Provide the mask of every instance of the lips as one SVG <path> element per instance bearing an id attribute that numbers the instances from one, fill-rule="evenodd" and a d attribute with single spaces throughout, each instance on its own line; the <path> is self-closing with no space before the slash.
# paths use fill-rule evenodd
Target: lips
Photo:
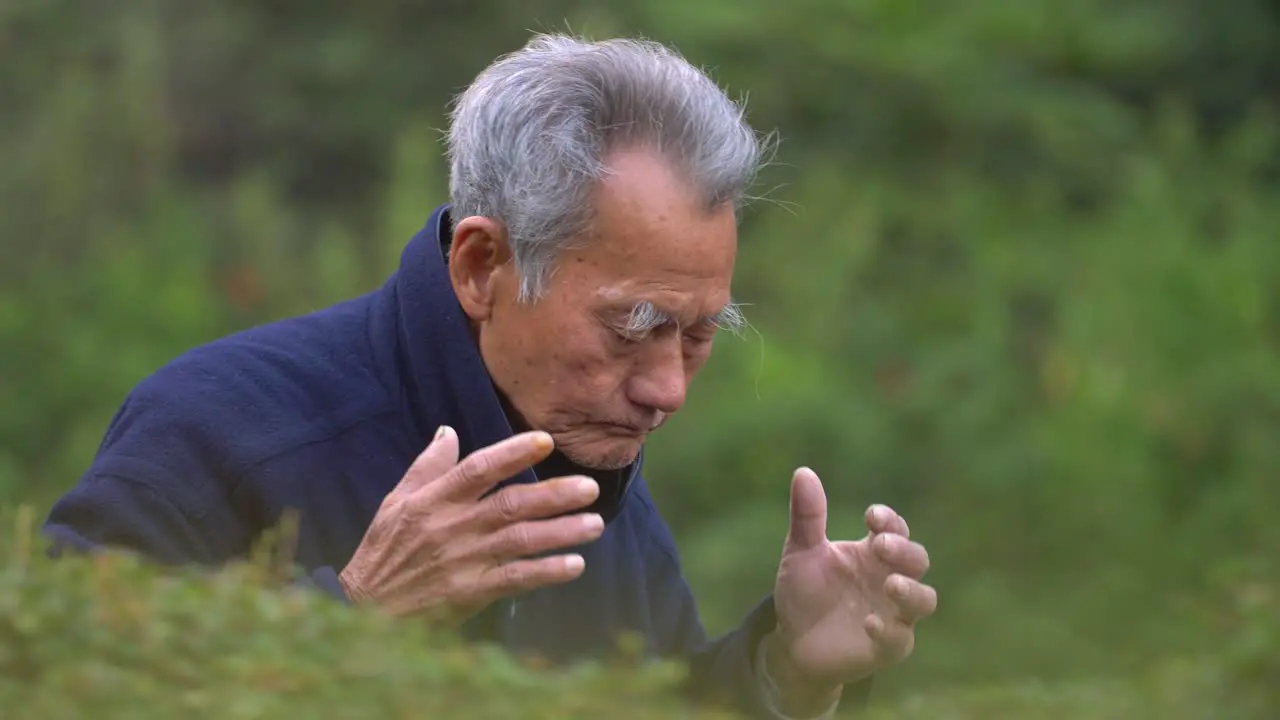
<path id="1" fill-rule="evenodd" d="M 624 434 L 630 436 L 641 436 L 647 434 L 650 429 L 645 427 L 636 425 L 611 422 L 606 422 L 599 425 L 617 434 Z"/>
<path id="2" fill-rule="evenodd" d="M 647 423 L 641 422 L 634 423 L 628 422 L 604 422 L 600 424 L 610 428 L 631 435 L 644 435 L 649 433 L 661 426 L 665 421 L 666 418 L 664 414 L 659 413 L 654 419 Z"/>

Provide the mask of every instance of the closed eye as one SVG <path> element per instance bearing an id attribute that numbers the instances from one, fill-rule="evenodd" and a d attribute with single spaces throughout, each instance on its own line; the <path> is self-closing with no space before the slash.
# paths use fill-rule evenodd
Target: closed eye
<path id="1" fill-rule="evenodd" d="M 614 328 L 613 333 L 616 338 L 625 344 L 637 344 L 647 339 L 651 333 L 648 331 L 638 331 L 626 328 Z"/>
<path id="2" fill-rule="evenodd" d="M 684 334 L 685 339 L 697 343 L 702 343 L 709 342 L 713 340 L 718 330 L 718 326 L 712 323 L 702 323 L 686 331 Z"/>

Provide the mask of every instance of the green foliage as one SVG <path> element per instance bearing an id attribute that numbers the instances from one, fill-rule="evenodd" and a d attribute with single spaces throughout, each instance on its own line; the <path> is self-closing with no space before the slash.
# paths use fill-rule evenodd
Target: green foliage
<path id="1" fill-rule="evenodd" d="M 621 643 L 614 659 L 551 670 L 490 647 L 470 645 L 418 623 L 340 605 L 317 592 L 285 583 L 288 576 L 266 551 L 216 572 L 158 568 L 119 552 L 51 561 L 37 551 L 28 508 L 20 529 L 0 551 L 0 704 L 6 718 L 151 717 L 266 718 L 464 717 L 469 718 L 676 718 L 732 720 L 731 713 L 690 703 L 680 690 L 685 668 L 674 662 L 642 662 Z M 1096 720 L 1143 717 L 1197 720 L 1269 717 L 1280 705 L 1269 680 L 1276 671 L 1277 617 L 1276 587 L 1253 581 L 1240 605 L 1247 627 L 1225 653 L 1167 665 L 1133 678 L 1050 684 L 1032 681 L 911 695 L 895 703 L 874 702 L 870 718 L 958 720 L 1064 718 Z"/>
<path id="2" fill-rule="evenodd" d="M 652 442 L 648 478 L 678 538 L 708 625 L 725 631 L 771 583 L 785 526 L 788 476 L 801 463 L 819 471 L 832 502 L 831 533 L 857 537 L 866 503 L 893 503 L 930 550 L 942 608 L 920 631 L 916 655 L 877 684 L 895 717 L 1274 717 L 1279 664 L 1275 567 L 1255 564 L 1279 551 L 1280 315 L 1275 67 L 1280 67 L 1280 23 L 1261 0 L 808 1 L 795 3 L 652 0 L 624 5 L 555 0 L 473 3 L 448 9 L 375 0 L 342 12 L 297 4 L 196 4 L 149 0 L 94 10 L 63 0 L 0 5 L 0 365 L 0 505 L 23 500 L 43 509 L 83 471 L 111 414 L 131 385 L 184 348 L 239 328 L 321 306 L 375 287 L 395 266 L 402 243 L 446 196 L 438 137 L 448 96 L 532 28 L 644 34 L 673 43 L 749 100 L 754 124 L 782 132 L 782 149 L 744 223 L 736 289 L 758 333 L 721 343 L 683 410 Z M 391 678 L 370 696 L 397 698 L 416 682 L 371 649 L 386 644 L 405 664 L 428 664 L 413 638 L 309 600 L 258 593 L 236 576 L 183 590 L 141 582 L 137 602 L 181 615 L 179 596 L 291 612 L 371 637 L 347 648 Z M 60 593 L 92 606 L 92 569 L 5 570 L 4 617 L 59 603 Z M 77 640 L 72 619 L 43 619 L 43 632 L 88 658 L 114 642 L 110 628 Z M 313 665 L 345 652 L 327 627 L 278 641 Z M 340 713 L 433 706 L 367 705 L 324 693 L 314 708 Z M 76 686 L 51 684 L 48 698 L 1 706 L 60 710 Z M 125 694 L 152 680 L 94 686 Z M 257 669 L 275 661 L 250 642 Z M 250 682 L 224 666 L 217 682 Z"/>
<path id="3" fill-rule="evenodd" d="M 687 705 L 675 690 L 683 679 L 683 669 L 674 664 L 629 662 L 620 648 L 619 659 L 609 664 L 585 664 L 552 673 L 491 648 L 464 645 L 448 635 L 429 633 L 421 623 L 395 621 L 381 613 L 353 611 L 313 591 L 280 586 L 281 575 L 264 562 L 244 562 L 204 576 L 188 570 L 162 572 L 122 553 L 55 561 L 30 553 L 30 539 L 9 548 L 0 571 L 0 704 L 5 718 L 272 718 L 547 718 L 722 718 L 724 714 Z"/>

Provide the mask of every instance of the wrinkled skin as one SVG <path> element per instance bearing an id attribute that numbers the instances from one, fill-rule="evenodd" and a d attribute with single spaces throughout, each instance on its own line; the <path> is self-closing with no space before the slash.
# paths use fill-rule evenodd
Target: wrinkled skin
<path id="1" fill-rule="evenodd" d="M 737 241 L 736 218 L 731 205 L 707 212 L 661 158 L 643 151 L 615 152 L 609 161 L 613 172 L 595 194 L 595 218 L 590 233 L 559 257 L 544 296 L 531 303 L 517 302 L 519 279 L 502 225 L 488 218 L 457 218 L 450 256 L 451 278 L 462 307 L 474 325 L 483 359 L 494 381 L 526 426 L 551 433 L 560 452 L 584 467 L 615 470 L 633 462 L 649 432 L 682 407 L 690 384 L 709 356 L 716 330 L 709 320 L 729 302 Z M 680 323 L 663 327 L 638 342 L 617 332 L 639 301 L 648 301 Z"/>
<path id="2" fill-rule="evenodd" d="M 599 516 L 581 512 L 599 493 L 571 477 L 512 487 L 483 499 L 484 491 L 547 457 L 553 447 L 581 466 L 602 470 L 622 468 L 634 461 L 649 433 L 683 406 L 690 383 L 708 359 L 717 329 L 711 319 L 729 303 L 737 240 L 735 212 L 728 206 L 708 212 L 661 158 L 640 149 L 610 155 L 611 176 L 595 192 L 592 231 L 559 256 L 544 295 L 532 302 L 517 301 L 520 280 L 502 223 L 488 217 L 456 217 L 448 270 L 455 293 L 472 326 L 488 372 L 527 432 L 459 459 L 456 437 L 448 430 L 427 449 L 380 510 L 354 559 L 340 576 L 351 597 L 405 614 L 463 618 L 498 598 L 543 585 L 570 581 L 581 574 L 581 557 L 561 555 L 524 559 L 596 539 L 603 528 Z M 827 538 L 827 498 L 816 474 L 802 467 L 792 478 L 790 525 L 774 587 L 778 626 L 765 640 L 769 672 L 781 689 L 783 709 L 795 717 L 814 717 L 838 699 L 843 686 L 905 659 L 915 648 L 915 624 L 936 611 L 937 593 L 921 581 L 929 563 L 925 547 L 910 540 L 906 521 L 886 506 L 872 506 L 867 513 L 868 535 L 852 542 Z M 672 320 L 639 339 L 618 332 L 637 302 L 649 302 Z"/>
<path id="3" fill-rule="evenodd" d="M 582 557 L 576 554 L 536 557 L 541 553 L 594 541 L 605 526 L 599 514 L 576 512 L 595 499 L 600 491 L 594 480 L 584 477 L 555 478 L 535 484 L 520 484 L 483 498 L 492 487 L 544 459 L 554 447 L 547 433 L 521 433 L 459 459 L 458 437 L 452 428 L 442 427 L 393 491 L 383 501 L 362 542 L 338 577 L 348 598 L 357 603 L 370 603 L 396 616 L 420 616 L 449 624 L 462 622 L 497 599 L 542 586 L 570 581 L 580 576 L 584 568 Z"/>

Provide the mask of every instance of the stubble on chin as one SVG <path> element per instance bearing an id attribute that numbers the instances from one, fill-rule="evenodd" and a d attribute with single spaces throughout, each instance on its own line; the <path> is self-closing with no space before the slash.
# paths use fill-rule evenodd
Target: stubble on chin
<path id="1" fill-rule="evenodd" d="M 570 443 L 558 448 L 560 452 L 569 460 L 575 464 L 591 470 L 606 471 L 614 471 L 624 469 L 636 461 L 639 451 L 639 440 L 634 447 L 622 448 L 601 447 L 588 445 L 584 446 Z"/>

